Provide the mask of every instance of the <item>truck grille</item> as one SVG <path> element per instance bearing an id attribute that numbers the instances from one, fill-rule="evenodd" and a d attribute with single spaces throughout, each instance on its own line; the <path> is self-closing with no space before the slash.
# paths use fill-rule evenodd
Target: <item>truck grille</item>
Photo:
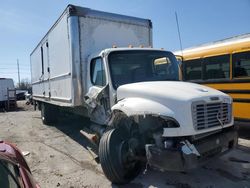
<path id="1" fill-rule="evenodd" d="M 192 104 L 192 111 L 194 127 L 196 130 L 200 130 L 213 127 L 226 125 L 227 124 L 231 122 L 232 113 L 231 112 L 231 104 L 219 102 L 220 103 L 210 103 L 200 102 L 196 102 Z"/>

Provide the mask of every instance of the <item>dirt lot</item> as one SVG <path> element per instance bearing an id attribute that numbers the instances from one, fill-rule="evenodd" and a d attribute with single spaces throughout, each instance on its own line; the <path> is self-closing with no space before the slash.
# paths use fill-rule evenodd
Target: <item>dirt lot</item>
<path id="1" fill-rule="evenodd" d="M 42 124 L 39 111 L 33 111 L 33 106 L 26 106 L 22 101 L 18 103 L 19 109 L 14 112 L 0 112 L 0 138 L 15 143 L 23 151 L 29 151 L 30 153 L 26 158 L 29 165 L 35 178 L 39 183 L 42 188 L 63 187 L 68 187 L 72 188 L 81 187 L 117 187 L 109 182 L 103 174 L 100 165 L 95 162 L 88 148 L 91 148 L 88 142 L 80 135 L 79 131 L 85 123 L 76 118 L 64 117 L 68 120 L 53 126 L 46 126 Z M 239 147 L 223 156 L 212 161 L 202 168 L 193 170 L 187 173 L 165 172 L 164 173 L 149 169 L 141 173 L 139 177 L 125 187 L 139 188 L 144 187 L 172 187 L 179 188 L 202 187 L 206 188 L 225 187 L 235 187 L 250 188 L 250 127 L 242 126 L 240 132 Z"/>

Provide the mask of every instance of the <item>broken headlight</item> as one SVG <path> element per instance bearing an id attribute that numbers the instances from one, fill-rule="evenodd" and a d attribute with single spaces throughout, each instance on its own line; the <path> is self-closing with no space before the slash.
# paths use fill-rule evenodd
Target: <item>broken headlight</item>
<path id="1" fill-rule="evenodd" d="M 165 128 L 176 128 L 180 127 L 179 123 L 173 118 L 169 117 L 161 117 L 162 119 L 162 127 Z"/>

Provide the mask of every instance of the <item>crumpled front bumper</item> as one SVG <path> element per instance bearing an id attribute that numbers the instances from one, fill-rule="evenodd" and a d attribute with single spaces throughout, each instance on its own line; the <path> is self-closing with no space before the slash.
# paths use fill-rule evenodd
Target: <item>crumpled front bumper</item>
<path id="1" fill-rule="evenodd" d="M 238 137 L 237 130 L 231 128 L 230 130 L 218 133 L 193 142 L 192 143 L 200 155 L 194 154 L 195 153 L 188 154 L 184 153 L 181 149 L 177 149 L 173 150 L 160 148 L 154 145 L 146 145 L 146 152 L 148 164 L 162 171 L 184 171 L 190 169 L 195 168 L 206 163 L 208 160 L 220 155 L 232 149 L 237 145 Z"/>

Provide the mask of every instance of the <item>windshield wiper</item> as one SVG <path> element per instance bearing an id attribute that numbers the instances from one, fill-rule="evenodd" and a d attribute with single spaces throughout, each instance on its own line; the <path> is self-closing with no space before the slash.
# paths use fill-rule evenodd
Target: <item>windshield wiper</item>
<path id="1" fill-rule="evenodd" d="M 17 179 L 9 168 L 0 160 L 0 165 L 4 168 L 8 175 L 9 173 L 16 184 L 18 188 L 22 188 L 21 187 L 18 180 Z"/>

